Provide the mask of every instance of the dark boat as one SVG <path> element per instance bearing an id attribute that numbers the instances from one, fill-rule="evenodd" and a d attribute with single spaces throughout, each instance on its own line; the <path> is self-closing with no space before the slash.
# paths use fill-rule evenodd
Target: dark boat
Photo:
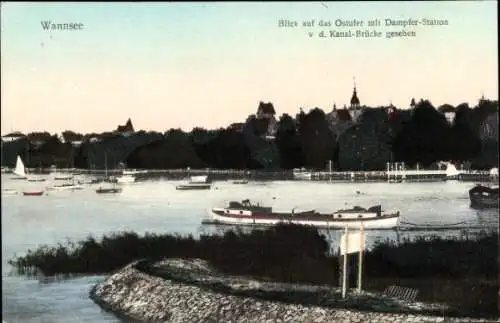
<path id="1" fill-rule="evenodd" d="M 492 187 L 485 186 L 478 184 L 473 188 L 469 190 L 469 195 L 471 203 L 471 208 L 479 209 L 492 208 L 499 208 L 499 190 L 498 186 Z"/>
<path id="2" fill-rule="evenodd" d="M 248 184 L 248 180 L 236 180 L 232 182 L 234 183 L 232 184 Z"/>
<path id="3" fill-rule="evenodd" d="M 211 188 L 211 184 L 197 183 L 191 183 L 187 184 L 181 185 L 176 186 L 176 190 L 207 190 Z"/>
<path id="4" fill-rule="evenodd" d="M 113 187 L 115 188 L 98 188 L 96 191 L 96 193 L 101 194 L 111 194 L 120 193 L 122 190 L 122 188 L 117 188 Z"/>
<path id="5" fill-rule="evenodd" d="M 28 178 L 28 182 L 43 182 L 47 180 L 44 178 Z"/>
<path id="6" fill-rule="evenodd" d="M 42 191 L 37 191 L 33 192 L 23 192 L 23 195 L 26 196 L 39 196 L 43 195 L 44 192 Z"/>

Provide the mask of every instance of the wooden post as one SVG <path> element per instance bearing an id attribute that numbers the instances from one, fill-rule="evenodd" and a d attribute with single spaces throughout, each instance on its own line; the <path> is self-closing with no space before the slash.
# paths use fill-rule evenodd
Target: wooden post
<path id="1" fill-rule="evenodd" d="M 342 298 L 346 298 L 347 290 L 347 265 L 348 237 L 348 226 L 346 225 L 344 233 L 345 244 L 344 245 L 343 264 L 343 274 L 342 293 Z"/>
<path id="2" fill-rule="evenodd" d="M 364 239 L 364 228 L 362 223 L 360 223 L 360 248 L 358 266 L 358 292 L 361 292 L 362 286 L 362 273 L 363 259 Z"/>

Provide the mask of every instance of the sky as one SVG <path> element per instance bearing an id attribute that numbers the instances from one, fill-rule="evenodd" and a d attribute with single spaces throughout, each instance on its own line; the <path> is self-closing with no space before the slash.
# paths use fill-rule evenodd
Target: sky
<path id="1" fill-rule="evenodd" d="M 136 129 L 162 131 L 177 127 L 188 131 L 197 126 L 212 129 L 243 121 L 256 111 L 260 101 L 272 102 L 278 115 L 285 113 L 295 115 L 302 106 L 306 111 L 318 106 L 328 113 L 335 103 L 339 108 L 349 103 L 355 78 L 358 95 L 362 105 L 375 106 L 393 104 L 400 108 L 407 108 L 412 97 L 428 99 L 436 106 L 446 103 L 454 105 L 467 101 L 472 107 L 483 94 L 487 98 L 498 100 L 498 56 L 497 1 L 423 2 L 306 2 L 158 3 L 1 3 L 1 133 L 43 131 L 54 133 L 69 130 L 85 133 L 111 131 L 130 117 Z M 318 37 L 319 32 L 357 31 L 382 31 L 382 37 L 362 38 Z M 447 20 L 448 25 L 386 26 L 385 19 L 421 21 L 425 19 Z M 54 23 L 82 23 L 82 30 L 43 30 L 43 21 Z M 386 38 L 386 32 L 414 31 L 415 37 Z M 364 21 L 361 27 L 335 27 L 336 20 L 351 21 Z M 298 27 L 279 27 L 279 20 L 297 21 Z M 367 27 L 368 20 L 381 20 L 381 27 Z M 313 19 L 315 27 L 303 27 L 302 23 Z M 333 26 L 319 26 L 320 20 L 332 22 Z"/>

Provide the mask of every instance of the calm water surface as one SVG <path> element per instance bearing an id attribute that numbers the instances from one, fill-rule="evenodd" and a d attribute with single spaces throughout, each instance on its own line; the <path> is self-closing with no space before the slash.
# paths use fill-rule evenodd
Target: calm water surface
<path id="1" fill-rule="evenodd" d="M 247 198 L 272 206 L 277 210 L 312 209 L 319 211 L 332 211 L 349 206 L 357 205 L 367 207 L 381 203 L 384 209 L 397 209 L 401 211 L 402 221 L 424 224 L 449 224 L 461 222 L 472 225 L 482 225 L 486 228 L 498 228 L 498 210 L 476 211 L 469 208 L 468 191 L 474 184 L 463 182 L 406 183 L 393 184 L 381 183 L 277 182 L 251 182 L 246 185 L 236 185 L 231 182 L 215 182 L 213 190 L 201 191 L 175 191 L 178 181 L 150 181 L 125 185 L 122 194 L 111 196 L 95 194 L 96 186 L 89 186 L 79 191 L 50 191 L 49 195 L 40 197 L 2 196 L 2 287 L 3 319 L 8 322 L 120 322 L 114 316 L 103 311 L 87 297 L 91 287 L 105 278 L 100 276 L 85 277 L 47 283 L 40 280 L 13 275 L 7 261 L 15 255 L 19 255 L 42 244 L 55 244 L 66 239 L 79 240 L 91 234 L 98 237 L 111 232 L 132 230 L 142 235 L 146 232 L 191 234 L 212 233 L 218 230 L 214 227 L 202 227 L 200 223 L 209 207 L 222 206 L 231 200 L 241 200 Z M 54 184 L 50 182 L 34 183 L 10 180 L 8 175 L 2 175 L 2 189 L 11 188 L 20 190 L 41 188 Z M 369 231 L 366 244 L 371 245 L 378 239 L 395 238 L 396 234 L 392 231 Z M 328 237 L 333 241 L 338 241 L 340 232 L 333 232 Z M 419 235 L 432 233 L 419 231 Z"/>

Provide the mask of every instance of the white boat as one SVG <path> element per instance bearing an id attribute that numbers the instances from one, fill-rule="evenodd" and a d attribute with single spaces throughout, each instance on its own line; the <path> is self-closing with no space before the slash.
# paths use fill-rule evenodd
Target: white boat
<path id="1" fill-rule="evenodd" d="M 17 190 L 13 189 L 2 189 L 2 193 L 0 194 L 5 195 L 16 195 L 18 194 Z"/>
<path id="2" fill-rule="evenodd" d="M 303 168 L 301 169 L 294 169 L 293 171 L 293 175 L 294 179 L 299 180 L 311 180 L 312 176 L 312 173 L 307 171 Z"/>
<path id="3" fill-rule="evenodd" d="M 61 191 L 66 190 L 82 190 L 84 187 L 82 185 L 78 184 L 68 183 L 63 183 L 65 184 L 55 185 L 50 189 L 55 190 Z"/>
<path id="4" fill-rule="evenodd" d="M 135 182 L 135 176 L 131 175 L 123 175 L 116 178 L 117 183 L 124 184 L 129 183 L 131 183 Z"/>
<path id="5" fill-rule="evenodd" d="M 142 170 L 130 169 L 128 170 L 124 169 L 122 173 L 122 175 L 130 175 L 143 174 L 147 173 L 147 170 Z"/>
<path id="6" fill-rule="evenodd" d="M 53 175 L 53 179 L 56 180 L 71 180 L 73 179 L 73 175 L 72 174 L 68 174 L 54 173 Z"/>
<path id="7" fill-rule="evenodd" d="M 65 183 L 60 184 L 52 186 L 51 189 L 54 190 L 62 191 L 65 190 L 80 190 L 84 188 L 80 183 L 78 183 L 73 179 L 72 181 L 68 181 Z"/>
<path id="8" fill-rule="evenodd" d="M 206 175 L 202 175 L 204 176 L 192 176 L 187 184 L 183 184 L 176 186 L 177 191 L 178 190 L 206 190 L 211 188 L 211 184 L 210 181 Z"/>
<path id="9" fill-rule="evenodd" d="M 399 211 L 383 212 L 380 205 L 374 206 L 367 209 L 356 207 L 351 209 L 341 210 L 331 213 L 319 213 L 313 210 L 302 212 L 274 212 L 271 207 L 263 207 L 258 205 L 253 205 L 247 200 L 240 202 L 230 202 L 229 207 L 223 208 L 213 208 L 208 211 L 213 223 L 239 225 L 275 225 L 281 223 L 291 223 L 295 224 L 326 228 L 359 228 L 361 224 L 367 229 L 388 229 L 398 227 L 400 215 Z"/>
<path id="10" fill-rule="evenodd" d="M 25 167 L 23 162 L 20 156 L 18 154 L 16 164 L 16 168 L 14 169 L 13 174 L 16 176 L 11 179 L 27 179 Z"/>

